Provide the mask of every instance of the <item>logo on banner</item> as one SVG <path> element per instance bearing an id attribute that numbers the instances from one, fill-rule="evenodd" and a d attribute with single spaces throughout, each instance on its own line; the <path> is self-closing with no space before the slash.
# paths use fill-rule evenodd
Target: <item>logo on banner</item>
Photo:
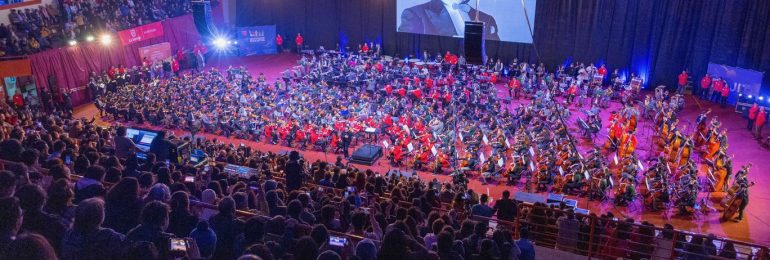
<path id="1" fill-rule="evenodd" d="M 130 32 L 130 34 L 132 38 L 138 36 L 136 35 L 136 31 L 135 29 L 131 29 Z"/>

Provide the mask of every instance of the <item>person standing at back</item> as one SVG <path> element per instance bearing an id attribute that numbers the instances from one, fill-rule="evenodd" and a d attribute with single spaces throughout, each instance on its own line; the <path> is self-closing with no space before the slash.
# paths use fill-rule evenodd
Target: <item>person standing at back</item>
<path id="1" fill-rule="evenodd" d="M 507 190 L 503 191 L 501 199 L 495 202 L 495 204 L 492 211 L 497 213 L 497 219 L 507 221 L 513 221 L 516 216 L 517 212 L 517 207 L 516 202 L 509 198 L 511 193 Z"/>

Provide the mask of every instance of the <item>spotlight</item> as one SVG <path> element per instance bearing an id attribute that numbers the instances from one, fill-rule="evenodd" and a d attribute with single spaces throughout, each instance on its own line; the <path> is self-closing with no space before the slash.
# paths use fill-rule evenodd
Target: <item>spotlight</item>
<path id="1" fill-rule="evenodd" d="M 741 93 L 739 93 L 739 97 L 742 97 L 744 95 Z"/>
<path id="2" fill-rule="evenodd" d="M 217 48 L 219 49 L 223 49 L 227 47 L 228 43 L 228 41 L 224 38 L 218 37 L 213 41 L 213 45 Z"/>
<path id="3" fill-rule="evenodd" d="M 71 40 L 68 42 L 69 46 L 73 46 L 77 45 L 77 41 L 75 40 Z"/>
<path id="4" fill-rule="evenodd" d="M 107 45 L 111 44 L 112 40 L 112 39 L 111 35 L 107 34 L 105 34 L 100 37 L 100 41 L 103 45 Z"/>
<path id="5" fill-rule="evenodd" d="M 90 35 L 89 35 L 87 36 L 86 37 L 86 41 L 91 42 L 95 40 L 94 36 Z"/>
<path id="6" fill-rule="evenodd" d="M 748 97 L 749 99 L 753 98 L 752 95 L 749 95 Z"/>
<path id="7" fill-rule="evenodd" d="M 234 44 L 237 45 L 238 43 L 238 41 L 234 41 Z"/>
<path id="8" fill-rule="evenodd" d="M 760 95 L 759 100 L 764 100 L 764 98 L 765 97 L 761 96 Z"/>

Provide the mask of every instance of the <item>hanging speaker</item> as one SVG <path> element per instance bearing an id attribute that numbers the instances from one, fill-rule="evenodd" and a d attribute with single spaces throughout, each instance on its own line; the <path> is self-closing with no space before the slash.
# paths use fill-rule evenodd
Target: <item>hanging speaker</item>
<path id="1" fill-rule="evenodd" d="M 466 58 L 468 64 L 482 65 L 486 59 L 485 53 L 484 32 L 484 22 L 465 21 L 464 46 L 464 51 Z"/>
<path id="2" fill-rule="evenodd" d="M 192 5 L 194 22 L 197 30 L 202 38 L 211 38 L 213 25 L 211 25 L 212 15 L 210 1 L 206 0 L 196 0 L 191 2 Z"/>

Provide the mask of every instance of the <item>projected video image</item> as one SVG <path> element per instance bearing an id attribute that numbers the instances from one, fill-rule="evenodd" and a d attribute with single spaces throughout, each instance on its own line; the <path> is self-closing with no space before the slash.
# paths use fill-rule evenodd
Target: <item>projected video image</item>
<path id="1" fill-rule="evenodd" d="M 402 32 L 457 37 L 464 37 L 464 21 L 474 21 L 477 15 L 476 0 L 397 0 L 397 32 Z M 532 43 L 532 38 L 527 23 L 525 14 L 520 0 L 479 0 L 478 20 L 485 23 L 485 39 L 512 42 Z M 530 24 L 534 27 L 536 0 L 524 0 Z"/>

